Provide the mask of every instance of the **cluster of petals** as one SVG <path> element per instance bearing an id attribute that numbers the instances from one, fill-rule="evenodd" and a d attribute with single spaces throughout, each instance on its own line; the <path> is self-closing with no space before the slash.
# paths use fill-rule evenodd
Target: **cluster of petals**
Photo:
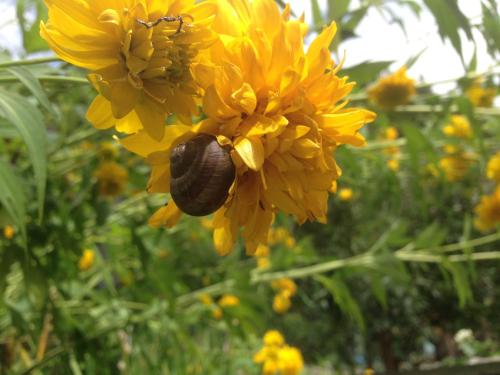
<path id="1" fill-rule="evenodd" d="M 87 113 L 88 120 L 98 129 L 116 128 L 119 132 L 134 133 L 143 129 L 153 138 L 162 139 L 166 115 L 175 113 L 181 121 L 190 124 L 192 116 L 198 113 L 197 100 L 199 90 L 193 79 L 190 66 L 198 57 L 200 52 L 216 41 L 216 35 L 210 28 L 217 7 L 209 0 L 196 5 L 193 0 L 46 0 L 49 17 L 47 23 L 41 22 L 41 35 L 62 59 L 76 66 L 89 70 L 88 78 L 98 92 Z M 175 14 L 174 20 L 158 21 L 163 17 Z"/>
<path id="2" fill-rule="evenodd" d="M 194 79 L 204 91 L 202 109 L 206 118 L 195 126 L 167 126 L 164 138 L 158 143 L 142 131 L 122 141 L 128 149 L 148 159 L 153 169 L 148 189 L 153 192 L 169 192 L 169 153 L 174 146 L 200 133 L 214 134 L 221 144 L 229 146 L 237 175 L 226 204 L 214 214 L 214 242 L 219 254 L 227 254 L 232 250 L 240 232 L 245 241 L 247 252 L 252 255 L 259 245 L 267 243 L 269 229 L 278 210 L 291 215 L 301 224 L 308 220 L 326 222 L 328 192 L 333 190 L 340 172 L 333 155 L 338 145 L 347 144 L 361 146 L 366 142 L 358 130 L 376 117 L 373 113 L 362 109 L 346 108 L 348 95 L 354 84 L 336 76 L 341 64 L 335 64 L 328 50 L 336 31 L 335 23 L 326 27 L 305 51 L 303 42 L 307 29 L 303 19 L 291 20 L 288 6 L 281 13 L 273 0 L 234 1 L 218 1 L 218 14 L 211 26 L 220 38 L 192 68 Z M 171 200 L 152 217 L 151 224 L 159 226 L 172 226 L 182 214 Z"/>
<path id="3" fill-rule="evenodd" d="M 376 84 L 369 88 L 368 95 L 371 100 L 380 107 L 386 109 L 391 109 L 397 106 L 407 104 L 416 93 L 415 81 L 407 76 L 407 71 L 405 65 L 399 69 L 399 70 L 392 74 L 381 78 Z"/>

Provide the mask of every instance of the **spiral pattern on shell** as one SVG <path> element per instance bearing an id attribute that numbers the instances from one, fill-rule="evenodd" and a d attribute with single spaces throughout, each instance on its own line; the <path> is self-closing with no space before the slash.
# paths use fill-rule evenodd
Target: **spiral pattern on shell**
<path id="1" fill-rule="evenodd" d="M 207 134 L 200 134 L 187 141 L 176 146 L 171 150 L 170 161 L 170 171 L 171 175 L 170 192 L 175 203 L 184 213 L 194 216 L 204 216 L 214 212 L 222 206 L 228 197 L 229 190 L 235 178 L 236 170 L 228 150 L 219 145 L 215 136 Z"/>

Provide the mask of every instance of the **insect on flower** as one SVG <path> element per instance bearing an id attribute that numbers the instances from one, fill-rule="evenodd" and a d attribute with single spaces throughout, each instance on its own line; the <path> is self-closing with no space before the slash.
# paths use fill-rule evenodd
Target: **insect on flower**
<path id="1" fill-rule="evenodd" d="M 182 30 L 182 28 L 184 24 L 184 19 L 182 15 L 177 15 L 179 16 L 166 16 L 158 18 L 157 20 L 152 22 L 147 22 L 139 19 L 135 20 L 140 24 L 144 26 L 148 29 L 149 29 L 156 26 L 162 22 L 162 21 L 167 22 L 179 22 L 179 25 L 176 34 L 179 34 Z M 184 15 L 185 18 L 189 18 L 193 20 L 191 16 L 187 15 Z"/>

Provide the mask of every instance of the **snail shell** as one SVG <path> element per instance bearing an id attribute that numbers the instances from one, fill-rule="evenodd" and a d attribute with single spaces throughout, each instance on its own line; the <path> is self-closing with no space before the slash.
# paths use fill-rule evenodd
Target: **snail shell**
<path id="1" fill-rule="evenodd" d="M 171 179 L 170 192 L 173 200 L 182 211 L 193 216 L 203 216 L 214 212 L 223 205 L 228 196 L 229 190 L 235 178 L 236 171 L 228 150 L 219 145 L 215 136 L 207 134 L 200 134 L 187 141 L 176 146 L 171 150 L 170 161 L 170 167 Z"/>

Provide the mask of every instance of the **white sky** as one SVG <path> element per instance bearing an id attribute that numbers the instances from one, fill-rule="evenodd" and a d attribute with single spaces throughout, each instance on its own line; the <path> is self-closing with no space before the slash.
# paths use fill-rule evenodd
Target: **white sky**
<path id="1" fill-rule="evenodd" d="M 368 60 L 374 61 L 389 60 L 395 61 L 392 68 L 396 69 L 411 57 L 415 55 L 427 47 L 426 51 L 409 71 L 409 75 L 417 79 L 427 82 L 433 82 L 460 77 L 465 73 L 459 57 L 449 42 L 443 43 L 437 31 L 437 27 L 431 14 L 424 8 L 419 20 L 408 7 L 394 6 L 406 24 L 408 36 L 404 34 L 398 25 L 389 25 L 376 10 L 372 9 L 364 19 L 356 30 L 359 38 L 351 39 L 341 44 L 340 51 L 345 50 L 347 54 L 346 67 Z M 16 0 L 0 0 L 0 47 L 7 47 L 17 55 L 22 51 L 19 34 L 15 20 L 15 6 Z M 493 64 L 493 60 L 486 54 L 486 43 L 479 33 L 475 31 L 474 35 L 478 48 L 478 72 L 484 71 Z M 481 9 L 480 0 L 459 0 L 459 7 L 468 18 L 480 22 Z M 305 13 L 307 21 L 311 21 L 311 8 L 310 1 L 296 0 L 288 0 L 296 14 Z M 462 38 L 466 61 L 470 61 L 474 48 L 472 43 Z M 439 92 L 447 91 L 453 86 L 443 85 L 434 89 Z M 326 6 L 327 0 L 319 0 L 321 6 Z M 360 0 L 351 0 L 351 6 L 356 5 Z"/>

